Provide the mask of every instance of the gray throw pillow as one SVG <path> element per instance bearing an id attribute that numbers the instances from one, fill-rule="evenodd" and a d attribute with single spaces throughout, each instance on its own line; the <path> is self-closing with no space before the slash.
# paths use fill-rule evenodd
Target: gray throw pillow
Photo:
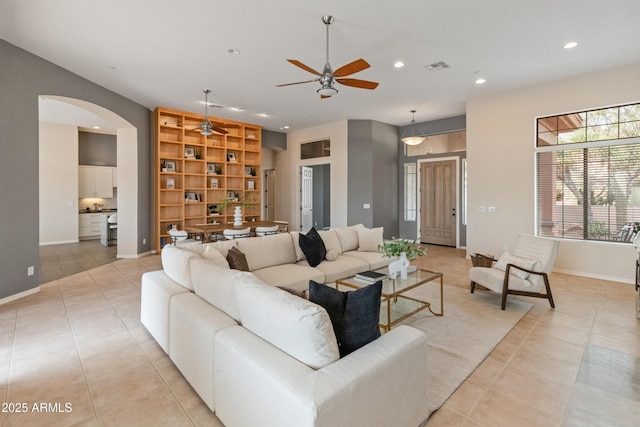
<path id="1" fill-rule="evenodd" d="M 325 259 L 326 253 L 326 248 L 322 239 L 317 231 L 314 227 L 305 235 L 301 233 L 299 235 L 299 245 L 307 260 L 311 267 L 315 267 L 321 263 Z"/>
<path id="2" fill-rule="evenodd" d="M 229 264 L 229 268 L 243 271 L 250 271 L 248 265 L 245 254 L 235 247 L 231 247 L 228 252 L 226 258 Z"/>
<path id="3" fill-rule="evenodd" d="M 379 281 L 354 291 L 343 292 L 326 285 L 310 280 L 309 287 L 309 300 L 323 307 L 329 314 L 338 343 L 341 358 L 381 336 L 379 324 L 382 282 Z"/>

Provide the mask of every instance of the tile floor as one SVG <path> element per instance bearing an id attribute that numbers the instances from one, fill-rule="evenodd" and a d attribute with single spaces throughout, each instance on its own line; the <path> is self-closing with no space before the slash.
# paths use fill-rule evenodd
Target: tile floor
<path id="1" fill-rule="evenodd" d="M 46 283 L 102 265 L 115 261 L 117 252 L 117 246 L 107 247 L 101 244 L 99 240 L 86 240 L 75 243 L 41 246 L 39 250 L 40 255 L 41 271 L 41 283 Z"/>
<path id="2" fill-rule="evenodd" d="M 5 412 L 0 412 L 0 426 L 68 426 L 73 425 L 140 426 L 222 425 L 202 402 L 139 321 L 140 279 L 143 272 L 160 269 L 159 255 L 138 259 L 119 260 L 46 283 L 37 294 L 0 306 L 0 394 Z M 524 298 L 536 304 L 477 369 L 430 419 L 427 426 L 636 426 L 640 417 L 640 320 L 635 318 L 635 294 L 631 285 L 553 273 L 551 281 L 557 308 L 552 311 L 545 300 Z M 468 288 L 467 272 L 470 265 L 464 251 L 432 246 L 428 255 L 419 261 L 420 265 L 444 272 L 446 284 Z M 27 403 L 27 413 L 16 413 L 21 403 Z"/>

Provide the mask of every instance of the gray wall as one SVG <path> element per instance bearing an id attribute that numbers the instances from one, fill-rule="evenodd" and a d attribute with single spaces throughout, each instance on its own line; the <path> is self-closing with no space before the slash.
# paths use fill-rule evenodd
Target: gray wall
<path id="1" fill-rule="evenodd" d="M 323 165 L 318 165 L 310 166 L 313 170 L 313 223 L 315 228 L 319 230 L 330 227 L 330 164 L 325 164 Z"/>
<path id="2" fill-rule="evenodd" d="M 287 148 L 286 137 L 286 133 L 271 131 L 262 128 L 262 139 L 261 144 L 263 148 L 271 148 L 277 151 L 285 151 Z"/>
<path id="3" fill-rule="evenodd" d="M 30 53 L 0 40 L 0 142 L 0 171 L 3 184 L 0 188 L 0 236 L 6 248 L 0 258 L 0 299 L 37 287 L 40 283 L 38 182 L 39 170 L 38 152 L 39 148 L 38 95 L 55 95 L 79 99 L 94 103 L 114 112 L 136 127 L 138 132 L 138 254 L 150 250 L 150 237 L 145 245 L 141 244 L 142 236 L 151 237 L 151 211 L 150 196 L 152 192 L 150 168 L 152 115 L 149 109 L 95 84 Z M 27 266 L 36 266 L 36 275 L 27 276 Z"/>
<path id="4" fill-rule="evenodd" d="M 417 222 L 409 221 L 404 221 L 404 163 L 416 163 L 419 159 L 457 156 L 461 159 L 466 158 L 466 152 L 452 153 L 446 153 L 435 155 L 430 155 L 407 157 L 404 143 L 398 141 L 399 148 L 398 165 L 398 170 L 399 194 L 398 198 L 399 204 L 398 208 L 399 218 L 399 236 L 404 238 L 415 239 L 418 235 Z M 466 116 L 463 115 L 429 122 L 423 122 L 418 124 L 418 128 L 423 132 L 425 136 L 452 132 L 466 129 Z M 466 227 L 460 223 L 460 246 L 466 246 Z M 460 186 L 459 191 L 462 196 L 463 192 L 462 159 L 460 162 Z M 398 135 L 401 135 L 408 127 L 400 127 Z M 462 221 L 462 215 L 457 215 L 458 221 Z M 461 212 L 461 206 L 458 206 L 457 212 Z"/>
<path id="5" fill-rule="evenodd" d="M 80 131 L 78 134 L 78 142 L 79 148 L 78 152 L 79 158 L 78 160 L 80 165 L 105 166 L 117 166 L 117 137 L 114 135 L 102 134 Z"/>
<path id="6" fill-rule="evenodd" d="M 398 234 L 398 128 L 384 123 L 368 120 L 348 120 L 348 177 L 347 188 L 348 200 L 347 221 L 349 225 L 361 223 L 368 227 L 384 227 L 385 238 L 389 238 Z M 370 209 L 365 209 L 363 204 L 370 204 Z"/>

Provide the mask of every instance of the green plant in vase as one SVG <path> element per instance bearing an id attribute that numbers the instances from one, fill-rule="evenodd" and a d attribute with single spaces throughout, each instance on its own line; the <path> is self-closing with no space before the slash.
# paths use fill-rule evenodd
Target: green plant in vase
<path id="1" fill-rule="evenodd" d="M 419 256 L 426 255 L 428 251 L 428 246 L 418 243 L 416 240 L 412 241 L 405 239 L 392 237 L 392 239 L 378 246 L 378 250 L 383 253 L 383 257 L 388 258 L 400 257 L 402 253 L 405 253 L 408 260 L 413 261 Z"/>

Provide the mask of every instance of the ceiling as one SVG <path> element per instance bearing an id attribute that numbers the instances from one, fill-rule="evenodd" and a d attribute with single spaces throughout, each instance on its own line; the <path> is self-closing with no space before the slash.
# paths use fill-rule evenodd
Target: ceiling
<path id="1" fill-rule="evenodd" d="M 271 130 L 286 132 L 344 119 L 371 119 L 403 127 L 411 120 L 410 110 L 415 109 L 417 123 L 464 114 L 467 99 L 640 62 L 640 0 L 541 0 L 537 1 L 489 0 L 450 1 L 410 0 L 399 2 L 351 0 L 313 2 L 296 0 L 188 0 L 180 2 L 164 0 L 116 0 L 99 2 L 83 0 L 0 0 L 0 36 L 5 40 L 149 108 L 161 106 L 194 112 L 204 112 L 204 87 L 212 90 L 209 101 L 224 108 L 209 109 L 211 115 L 257 124 Z M 321 72 L 325 61 L 325 27 L 320 18 L 328 14 L 336 18 L 330 29 L 330 63 L 334 69 L 362 57 L 372 66 L 350 77 L 381 83 L 375 91 L 337 85 L 339 94 L 322 100 L 316 92 L 319 82 L 276 88 L 277 84 L 313 79 L 313 75 L 285 61 L 294 58 Z M 451 66 L 441 71 L 428 71 L 424 66 L 441 61 Z M 569 40 L 580 43 L 570 51 L 562 48 Z M 392 66 L 399 60 L 406 64 L 402 69 Z M 487 81 L 481 85 L 474 83 L 480 76 Z M 229 54 L 229 49 L 239 49 L 239 55 Z"/>

